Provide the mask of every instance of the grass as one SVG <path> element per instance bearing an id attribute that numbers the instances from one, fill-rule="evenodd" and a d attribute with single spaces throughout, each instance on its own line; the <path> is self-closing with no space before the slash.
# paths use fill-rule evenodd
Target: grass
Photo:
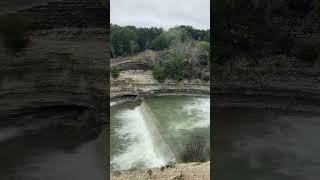
<path id="1" fill-rule="evenodd" d="M 181 156 L 181 160 L 184 162 L 205 162 L 208 158 L 210 151 L 207 147 L 207 144 L 204 138 L 200 136 L 192 136 L 190 143 L 186 144 L 185 149 Z"/>

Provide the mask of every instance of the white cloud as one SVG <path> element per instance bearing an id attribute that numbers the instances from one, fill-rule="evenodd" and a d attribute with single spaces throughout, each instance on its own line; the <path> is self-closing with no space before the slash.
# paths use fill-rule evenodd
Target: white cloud
<path id="1" fill-rule="evenodd" d="M 210 29 L 210 0 L 110 0 L 110 5 L 111 23 L 121 25 L 132 25 L 145 27 L 149 27 L 154 26 L 167 28 L 172 27 L 178 25 L 190 25 L 196 28 L 203 29 Z"/>

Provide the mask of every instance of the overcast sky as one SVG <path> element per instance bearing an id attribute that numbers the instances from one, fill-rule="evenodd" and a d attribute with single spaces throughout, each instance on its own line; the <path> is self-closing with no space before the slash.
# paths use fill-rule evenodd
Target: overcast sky
<path id="1" fill-rule="evenodd" d="M 149 27 L 154 26 L 168 28 L 173 27 L 177 25 L 190 25 L 198 29 L 210 29 L 210 0 L 110 0 L 110 5 L 111 23 L 121 25 L 133 25 L 141 27 Z"/>

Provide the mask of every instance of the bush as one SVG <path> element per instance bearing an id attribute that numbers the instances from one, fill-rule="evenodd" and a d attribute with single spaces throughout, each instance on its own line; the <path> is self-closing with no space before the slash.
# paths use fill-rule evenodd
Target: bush
<path id="1" fill-rule="evenodd" d="M 206 141 L 205 141 L 203 137 L 197 136 L 192 136 L 191 141 L 190 143 L 185 146 L 185 150 L 182 154 L 181 156 L 181 160 L 184 162 L 203 162 L 207 160 L 209 156 L 210 152 L 210 151 L 207 147 Z"/>
<path id="2" fill-rule="evenodd" d="M 188 74 L 190 73 L 186 72 L 187 70 L 184 65 L 188 65 L 184 62 L 185 57 L 183 56 L 185 55 L 175 52 L 171 54 L 170 55 L 167 62 L 165 63 L 164 68 L 164 72 L 167 78 L 172 79 L 179 81 L 183 79 L 184 78 L 184 74 Z"/>
<path id="3" fill-rule="evenodd" d="M 29 42 L 30 20 L 24 17 L 18 16 L 4 16 L 0 17 L 0 32 L 5 48 L 10 52 L 15 54 L 15 53 L 19 52 L 25 48 L 28 44 Z"/>
<path id="4" fill-rule="evenodd" d="M 166 79 L 165 78 L 164 68 L 160 65 L 159 64 L 157 65 L 153 68 L 153 77 L 160 82 L 162 82 Z"/>
<path id="5" fill-rule="evenodd" d="M 111 74 L 113 78 L 115 78 L 119 76 L 120 74 L 120 70 L 118 68 L 114 67 L 112 67 L 111 70 Z"/>

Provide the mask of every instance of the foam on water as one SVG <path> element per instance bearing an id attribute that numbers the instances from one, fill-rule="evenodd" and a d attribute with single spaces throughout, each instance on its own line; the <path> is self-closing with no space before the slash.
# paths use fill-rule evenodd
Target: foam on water
<path id="1" fill-rule="evenodd" d="M 174 157 L 178 155 L 175 149 L 170 147 L 164 140 L 160 131 L 162 125 L 156 117 L 149 105 L 144 101 L 140 106 L 135 108 L 132 110 L 128 109 L 117 112 L 114 117 L 120 125 L 111 128 L 115 128 L 115 135 L 120 141 L 124 142 L 123 148 L 111 157 L 111 170 L 117 170 L 142 169 L 161 166 L 176 160 Z M 168 115 L 169 120 L 167 122 L 170 133 L 180 133 L 180 130 L 192 130 L 196 128 L 206 128 L 210 127 L 210 98 L 194 98 L 185 104 L 179 105 L 175 110 L 174 107 Z"/>
<path id="2" fill-rule="evenodd" d="M 210 127 L 210 99 L 208 98 L 194 98 L 191 102 L 184 105 L 180 108 L 176 110 L 181 111 L 181 112 L 176 113 L 178 114 L 180 113 L 184 115 L 187 115 L 185 119 L 182 121 L 172 121 L 171 128 L 178 130 L 184 129 L 185 130 L 191 130 L 195 128 L 205 128 Z"/>
<path id="3" fill-rule="evenodd" d="M 151 167 L 158 167 L 165 164 L 165 158 L 160 156 L 156 152 L 151 133 L 148 128 L 142 112 L 139 106 L 132 110 L 127 110 L 123 111 L 116 115 L 121 122 L 120 128 L 116 129 L 117 136 L 121 139 L 129 142 L 124 150 L 120 153 L 111 159 L 111 165 L 113 169 L 120 170 L 126 170 L 134 168 L 138 166 Z"/>
<path id="4" fill-rule="evenodd" d="M 194 124 L 195 127 L 209 127 L 210 125 L 210 99 L 208 98 L 194 98 L 194 100 L 192 104 L 187 104 L 183 107 L 183 111 L 184 111 L 189 115 L 191 116 L 192 115 L 197 117 L 197 121 Z"/>

